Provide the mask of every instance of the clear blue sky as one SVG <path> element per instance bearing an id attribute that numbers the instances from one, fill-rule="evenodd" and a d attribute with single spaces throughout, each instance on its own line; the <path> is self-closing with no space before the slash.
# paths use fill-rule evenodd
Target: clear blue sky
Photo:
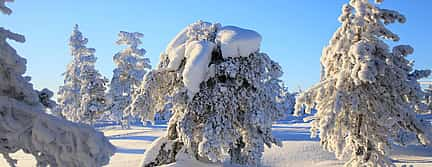
<path id="1" fill-rule="evenodd" d="M 122 48 L 115 44 L 118 31 L 136 31 L 141 32 L 145 35 L 142 47 L 147 50 L 146 56 L 150 58 L 154 67 L 158 63 L 159 55 L 164 49 L 168 42 L 185 26 L 200 19 L 205 21 L 218 22 L 224 25 L 234 25 L 255 30 L 263 36 L 262 51 L 268 53 L 272 58 L 280 63 L 285 73 L 283 79 L 292 90 L 296 90 L 300 86 L 304 88 L 310 87 L 319 80 L 320 66 L 319 62 L 322 49 L 328 42 L 334 32 L 340 24 L 337 20 L 341 6 L 349 0 L 281 0 L 277 1 L 251 0 L 220 0 L 216 1 L 204 0 L 187 0 L 177 1 L 159 0 L 155 1 L 133 0 L 18 0 L 14 3 L 8 4 L 15 12 L 10 16 L 0 15 L 1 26 L 26 36 L 27 42 L 23 44 L 13 43 L 19 54 L 28 59 L 27 74 L 32 76 L 35 87 L 40 88 L 46 87 L 55 90 L 62 84 L 64 78 L 60 75 L 65 71 L 66 66 L 71 60 L 69 49 L 67 45 L 74 23 L 79 24 L 83 33 L 89 40 L 88 47 L 96 48 L 96 55 L 98 59 L 96 68 L 106 77 L 111 78 L 114 65 L 111 57 Z M 415 49 L 415 54 L 409 57 L 415 59 L 417 68 L 432 68 L 431 48 L 432 28 L 432 12 L 428 12 L 432 4 L 432 0 L 386 0 L 382 6 L 398 10 L 407 16 L 408 21 L 405 25 L 396 24 L 389 27 L 396 33 L 400 35 L 401 39 L 400 44 L 411 44 Z"/>

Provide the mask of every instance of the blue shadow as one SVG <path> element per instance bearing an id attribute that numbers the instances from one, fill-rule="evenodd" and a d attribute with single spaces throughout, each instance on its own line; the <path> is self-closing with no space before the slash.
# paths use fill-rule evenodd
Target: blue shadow
<path id="1" fill-rule="evenodd" d="M 319 138 L 311 138 L 309 132 L 303 132 L 284 130 L 272 130 L 272 135 L 281 141 L 319 141 Z"/>
<path id="2" fill-rule="evenodd" d="M 121 148 L 117 147 L 116 149 L 116 153 L 132 154 L 144 154 L 145 150 L 146 149 L 135 149 Z"/>
<path id="3" fill-rule="evenodd" d="M 156 140 L 159 137 L 153 136 L 111 136 L 107 138 L 110 140 L 137 140 L 152 141 Z"/>

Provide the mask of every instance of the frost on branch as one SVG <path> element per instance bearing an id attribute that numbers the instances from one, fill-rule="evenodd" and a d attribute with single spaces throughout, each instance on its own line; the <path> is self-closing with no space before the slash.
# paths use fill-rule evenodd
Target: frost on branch
<path id="1" fill-rule="evenodd" d="M 145 154 L 143 166 L 154 166 L 176 162 L 177 158 L 186 155 L 202 161 L 219 162 L 229 162 L 237 164 L 259 165 L 265 145 L 280 144 L 271 134 L 272 121 L 280 117 L 287 109 L 281 82 L 278 78 L 282 75 L 281 67 L 264 53 L 258 52 L 259 48 L 251 48 L 259 39 L 251 40 L 250 35 L 258 33 L 232 26 L 223 27 L 219 24 L 215 24 L 199 21 L 190 25 L 176 36 L 168 46 L 166 52 L 161 55 L 161 59 L 157 69 L 149 72 L 145 77 L 139 92 L 134 98 L 132 103 L 127 109 L 136 115 L 140 115 L 143 120 L 153 120 L 156 112 L 163 111 L 167 106 L 172 107 L 173 114 L 168 124 L 168 131 L 166 135 L 156 142 Z M 225 44 L 231 44 L 235 46 L 224 46 L 230 50 L 226 51 L 221 47 L 221 42 L 216 42 L 217 34 L 227 29 L 233 30 L 236 37 Z M 240 52 L 230 52 L 237 47 Z M 222 53 L 231 53 L 226 56 Z"/>
<path id="2" fill-rule="evenodd" d="M 112 120 L 119 122 L 121 121 L 124 126 L 129 126 L 129 119 L 128 113 L 123 113 L 124 109 L 131 103 L 131 99 L 134 92 L 140 85 L 143 79 L 144 75 L 151 67 L 149 59 L 143 57 L 146 53 L 145 49 L 139 48 L 138 49 L 138 45 L 142 44 L 140 38 L 142 38 L 143 34 L 137 32 L 133 32 L 133 33 L 121 31 L 118 35 L 119 39 L 116 43 L 119 45 L 126 45 L 127 47 L 123 51 L 116 54 L 113 59 L 117 67 L 113 72 L 113 77 L 111 81 L 110 88 L 108 95 L 111 97 L 112 101 L 111 112 L 110 116 Z"/>
<path id="3" fill-rule="evenodd" d="M 73 59 L 71 63 L 67 65 L 67 70 L 63 75 L 65 76 L 64 85 L 59 88 L 58 97 L 58 102 L 60 111 L 66 119 L 76 122 L 83 122 L 91 124 L 93 120 L 102 114 L 106 107 L 105 104 L 107 100 L 104 92 L 106 88 L 106 79 L 102 77 L 100 73 L 95 68 L 95 63 L 97 58 L 94 56 L 95 50 L 94 48 L 88 48 L 85 46 L 89 40 L 83 36 L 79 29 L 78 25 L 75 25 L 74 29 L 70 38 L 69 43 Z"/>
<path id="4" fill-rule="evenodd" d="M 89 127 L 65 121 L 44 113 L 44 108 L 40 100 L 40 94 L 34 90 L 30 81 L 30 77 L 22 76 L 26 70 L 26 60 L 16 54 L 16 50 L 7 43 L 7 39 L 19 42 L 25 42 L 24 36 L 13 33 L 0 27 L 0 152 L 11 166 L 15 166 L 17 161 L 11 158 L 9 154 L 22 150 L 26 153 L 32 154 L 37 161 L 37 166 L 64 166 L 68 167 L 77 166 L 101 166 L 109 163 L 109 156 L 113 155 L 114 148 L 102 134 Z M 46 91 L 41 92 L 51 94 Z"/>
<path id="5" fill-rule="evenodd" d="M 429 70 L 413 70 L 413 63 L 405 58 L 413 52 L 413 48 L 407 45 L 394 46 L 391 53 L 388 45 L 382 39 L 397 41 L 399 37 L 386 28 L 386 24 L 397 22 L 405 23 L 405 17 L 395 11 L 380 9 L 366 0 L 351 0 L 349 4 L 343 5 L 342 14 L 339 18 L 342 25 L 335 33 L 329 44 L 323 51 L 321 61 L 323 68 L 322 81 L 315 86 L 297 97 L 296 108 L 297 115 L 305 104 L 307 108 L 306 112 L 310 113 L 311 108 L 316 107 L 318 112 L 312 117 L 312 137 L 319 136 L 323 148 L 334 153 L 339 159 L 346 155 L 350 155 L 350 160 L 344 165 L 349 166 L 391 166 L 392 162 L 387 155 L 392 141 L 399 141 L 406 132 L 416 135 L 419 142 L 425 145 L 431 144 L 431 132 L 430 125 L 424 124 L 416 117 L 417 113 L 423 112 L 424 108 L 423 99 L 423 93 L 417 80 L 430 74 Z"/>

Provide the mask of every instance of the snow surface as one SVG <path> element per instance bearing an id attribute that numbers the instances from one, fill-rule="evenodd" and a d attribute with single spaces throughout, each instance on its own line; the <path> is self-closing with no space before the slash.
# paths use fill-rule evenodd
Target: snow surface
<path id="1" fill-rule="evenodd" d="M 273 134 L 283 141 L 283 147 L 278 147 L 266 148 L 264 153 L 262 162 L 264 167 L 297 167 L 301 166 L 320 167 L 342 167 L 345 162 L 336 160 L 334 154 L 322 150 L 317 139 L 310 139 L 309 134 L 310 123 L 294 123 L 287 121 L 273 124 Z M 135 127 L 129 130 L 120 130 L 120 127 L 110 129 L 106 128 L 102 130 L 107 138 L 118 148 L 115 154 L 111 159 L 108 167 L 126 167 L 124 166 L 138 167 L 143 159 L 143 153 L 150 148 L 152 142 L 165 134 L 166 130 L 166 125 L 158 125 L 150 127 Z M 391 157 L 396 166 L 411 165 L 418 167 L 427 167 L 432 166 L 432 148 L 417 146 L 409 146 L 405 148 L 398 146 L 393 146 Z M 186 159 L 176 163 L 163 166 L 169 167 L 180 166 L 186 167 L 196 166 L 211 167 L 230 166 L 226 164 L 209 164 Z M 36 162 L 31 155 L 26 154 L 21 151 L 10 156 L 19 160 L 17 166 L 24 167 L 34 166 Z M 6 161 L 0 156 L 0 167 L 7 167 Z"/>
<path id="2" fill-rule="evenodd" d="M 216 41 L 221 46 L 222 55 L 224 58 L 233 57 L 246 57 L 255 52 L 259 50 L 262 38 L 260 34 L 252 30 L 243 29 L 238 27 L 232 26 L 226 26 L 219 30 L 217 34 Z"/>

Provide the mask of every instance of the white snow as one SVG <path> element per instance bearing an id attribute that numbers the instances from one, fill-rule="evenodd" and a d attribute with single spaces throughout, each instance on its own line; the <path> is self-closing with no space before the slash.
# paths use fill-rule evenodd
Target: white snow
<path id="1" fill-rule="evenodd" d="M 262 38 L 260 34 L 252 30 L 243 29 L 238 27 L 232 26 L 225 26 L 220 29 L 217 34 L 216 41 L 221 46 L 222 55 L 224 58 L 231 57 L 246 57 L 255 52 L 259 50 Z"/>
<path id="2" fill-rule="evenodd" d="M 177 70 L 179 67 L 181 63 L 184 58 L 185 50 L 185 43 L 184 43 L 179 46 L 175 48 L 169 50 L 168 57 L 170 60 L 170 62 L 166 68 L 168 70 Z"/>
<path id="3" fill-rule="evenodd" d="M 333 153 L 326 152 L 321 148 L 317 139 L 310 139 L 309 123 L 298 123 L 282 122 L 273 125 L 273 134 L 282 140 L 284 147 L 278 147 L 266 148 L 262 160 L 263 166 L 270 167 L 296 167 L 300 166 L 321 167 L 342 167 L 345 162 L 336 159 Z M 105 167 L 121 167 L 130 166 L 135 167 L 139 166 L 143 158 L 143 153 L 147 151 L 155 140 L 164 135 L 166 131 L 165 126 L 159 125 L 150 128 L 146 127 L 134 127 L 130 130 L 108 129 L 103 130 L 104 133 L 117 148 L 115 155 L 111 158 L 110 163 Z M 432 148 L 412 145 L 405 148 L 398 146 L 393 146 L 393 150 L 390 155 L 396 166 L 411 165 L 417 167 L 428 167 L 432 165 Z M 164 167 L 182 166 L 183 167 L 198 166 L 213 167 L 230 166 L 226 164 L 209 164 L 192 160 L 185 159 L 172 164 L 165 165 Z M 35 166 L 35 161 L 33 157 L 21 151 L 10 156 L 19 159 L 17 167 Z M 7 164 L 0 155 L 0 166 L 7 166 Z"/>
<path id="4" fill-rule="evenodd" d="M 194 94 L 199 91 L 199 86 L 208 76 L 208 68 L 211 58 L 211 53 L 218 44 L 224 58 L 233 57 L 246 57 L 259 50 L 262 38 L 260 34 L 254 31 L 233 26 L 225 26 L 223 27 L 219 24 L 214 24 L 207 22 L 199 21 L 188 26 L 178 33 L 168 45 L 164 53 L 162 54 L 166 54 L 169 60 L 169 63 L 164 70 L 174 71 L 178 69 L 185 58 L 186 60 L 186 64 L 183 73 L 183 81 L 185 86 L 188 90 L 189 97 L 193 97 Z"/>
<path id="5" fill-rule="evenodd" d="M 191 99 L 195 93 L 197 93 L 200 89 L 200 85 L 206 78 L 208 71 L 208 66 L 210 62 L 212 53 L 216 46 L 214 43 L 206 41 L 196 41 L 189 43 L 186 49 L 185 54 L 187 59 L 183 73 L 182 72 L 183 77 L 183 81 L 185 86 L 188 90 L 188 94 Z"/>

